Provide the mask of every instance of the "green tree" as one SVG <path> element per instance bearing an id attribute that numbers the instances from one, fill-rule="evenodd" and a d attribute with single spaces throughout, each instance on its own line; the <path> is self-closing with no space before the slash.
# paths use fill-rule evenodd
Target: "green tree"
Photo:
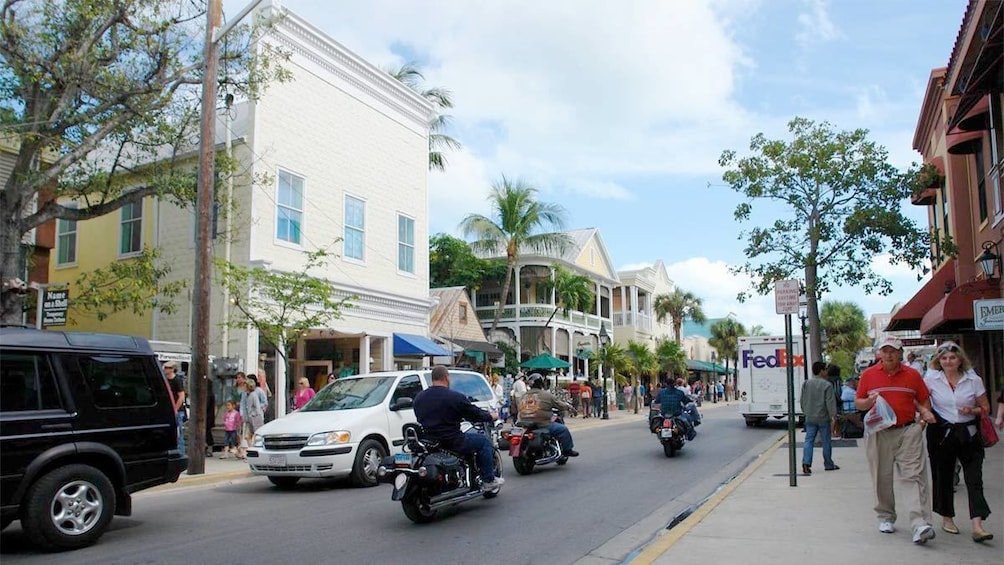
<path id="1" fill-rule="evenodd" d="M 682 324 L 685 319 L 689 319 L 697 323 L 703 323 L 706 319 L 702 307 L 703 301 L 695 295 L 677 288 L 672 293 L 655 296 L 653 307 L 658 321 L 663 324 L 668 316 L 671 320 L 677 344 L 682 344 Z"/>
<path id="2" fill-rule="evenodd" d="M 21 241 L 29 231 L 55 219 L 80 221 L 101 216 L 152 195 L 166 196 L 184 206 L 194 201 L 196 170 L 188 153 L 198 142 L 199 90 L 194 86 L 201 83 L 204 3 L 175 0 L 31 0 L 3 2 L 0 14 L 0 130 L 17 151 L 9 177 L 0 192 L 0 280 L 9 281 L 23 275 Z M 235 28 L 221 47 L 219 74 L 221 100 L 229 94 L 255 99 L 269 80 L 285 80 L 290 74 L 280 65 L 287 55 L 258 40 L 276 21 Z M 17 323 L 23 310 L 23 295 L 5 291 L 0 294 L 0 322 Z"/>
<path id="3" fill-rule="evenodd" d="M 753 290 L 762 295 L 771 292 L 775 280 L 804 277 L 808 306 L 812 358 L 819 358 L 820 328 L 817 300 L 833 285 L 859 285 L 865 293 L 890 294 L 892 284 L 871 268 L 871 260 L 880 253 L 889 252 L 892 262 L 919 268 L 930 250 L 930 235 L 902 212 L 903 201 L 910 196 L 917 171 L 901 172 L 888 162 L 887 150 L 868 139 L 868 130 L 834 131 L 831 125 L 797 117 L 787 124 L 793 140 L 769 140 L 762 132 L 752 137 L 748 156 L 741 157 L 733 150 L 724 151 L 719 160 L 726 184 L 747 199 L 736 207 L 734 215 L 739 222 L 751 221 L 754 199 L 765 199 L 777 203 L 771 209 L 771 224 L 744 231 L 746 263 L 733 270 L 753 277 Z M 744 300 L 748 295 L 741 292 L 739 299 Z"/>
<path id="4" fill-rule="evenodd" d="M 542 346 L 545 332 L 552 322 L 555 315 L 560 311 L 567 316 L 570 311 L 584 311 L 586 307 L 594 303 L 593 282 L 588 277 L 574 273 L 559 264 L 554 264 L 554 278 L 544 285 L 545 289 L 554 291 L 555 297 L 555 307 L 539 335 Z M 537 347 L 539 352 L 543 347 Z"/>
<path id="5" fill-rule="evenodd" d="M 637 342 L 633 340 L 629 340 L 627 347 L 628 356 L 633 360 L 633 370 L 638 377 L 637 381 L 632 383 L 636 397 L 638 390 L 638 384 L 644 384 L 646 388 L 651 389 L 652 381 L 652 377 L 658 375 L 659 369 L 659 363 L 647 342 Z"/>
<path id="6" fill-rule="evenodd" d="M 735 373 L 737 368 L 739 352 L 738 347 L 738 338 L 747 334 L 746 329 L 741 323 L 730 317 L 727 317 L 714 323 L 710 328 L 711 336 L 709 343 L 718 353 L 719 357 L 724 363 L 727 376 L 732 377 Z"/>
<path id="7" fill-rule="evenodd" d="M 430 126 L 429 139 L 429 168 L 444 172 L 447 161 L 443 150 L 458 150 L 462 147 L 461 143 L 445 133 L 452 117 L 443 113 L 444 109 L 453 108 L 452 91 L 439 87 L 426 87 L 423 74 L 414 62 L 404 63 L 399 69 L 386 69 L 391 76 L 401 82 L 433 104 L 437 112 L 436 117 Z"/>
<path id="8" fill-rule="evenodd" d="M 686 354 L 681 345 L 675 341 L 669 340 L 658 340 L 655 350 L 655 356 L 661 370 L 665 376 L 672 378 L 681 377 L 687 374 Z"/>
<path id="9" fill-rule="evenodd" d="M 248 268 L 219 259 L 215 261 L 219 281 L 229 292 L 232 304 L 239 315 L 231 317 L 226 327 L 257 330 L 261 338 L 274 347 L 285 368 L 289 368 L 287 345 L 295 343 L 314 328 L 325 327 L 333 320 L 340 318 L 342 309 L 352 306 L 348 301 L 356 297 L 345 295 L 326 279 L 311 275 L 310 271 L 323 270 L 333 256 L 322 249 L 314 252 L 305 252 L 306 258 L 302 271 L 294 272 L 275 271 L 261 267 Z M 286 392 L 285 382 L 280 382 L 277 374 L 275 397 L 277 414 L 282 416 Z"/>
<path id="10" fill-rule="evenodd" d="M 747 335 L 752 336 L 766 336 L 771 335 L 765 330 L 764 326 L 758 324 L 752 326 L 749 330 Z"/>
<path id="11" fill-rule="evenodd" d="M 538 190 L 520 179 L 510 179 L 504 176 L 500 181 L 494 183 L 488 197 L 492 210 L 492 217 L 472 213 L 462 220 L 460 228 L 465 237 L 474 237 L 470 247 L 477 253 L 492 254 L 504 253 L 506 260 L 506 271 L 500 299 L 489 332 L 489 338 L 494 333 L 510 291 L 514 270 L 523 251 L 553 255 L 563 253 L 573 244 L 567 234 L 559 232 L 564 228 L 565 209 L 556 204 L 540 202 L 535 198 Z"/>
<path id="12" fill-rule="evenodd" d="M 185 281 L 161 282 L 171 270 L 171 265 L 158 261 L 160 250 L 145 247 L 140 255 L 127 261 L 114 261 L 107 266 L 83 273 L 73 282 L 73 288 L 77 290 L 71 303 L 71 312 L 86 312 L 92 314 L 100 321 L 117 312 L 130 310 L 138 316 L 148 309 L 155 308 L 168 315 L 177 309 L 173 300 L 187 285 Z"/>
<path id="13" fill-rule="evenodd" d="M 822 305 L 821 318 L 821 324 L 826 333 L 828 339 L 826 348 L 830 361 L 841 367 L 841 374 L 846 375 L 854 374 L 854 362 L 857 352 L 871 343 L 868 333 L 868 324 L 864 313 L 860 307 L 852 302 L 832 301 L 824 301 Z"/>
<path id="14" fill-rule="evenodd" d="M 501 279 L 505 271 L 505 262 L 501 260 L 486 260 L 475 256 L 467 242 L 461 239 L 442 233 L 433 235 L 430 239 L 430 288 L 438 288 L 460 286 L 470 289 L 477 290 L 484 279 Z"/>

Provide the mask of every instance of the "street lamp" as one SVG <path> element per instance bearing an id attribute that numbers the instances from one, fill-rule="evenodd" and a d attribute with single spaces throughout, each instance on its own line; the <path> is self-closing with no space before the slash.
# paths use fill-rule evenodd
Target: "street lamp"
<path id="1" fill-rule="evenodd" d="M 717 383 L 717 363 L 716 365 L 717 355 L 716 350 L 712 350 L 711 352 L 712 374 L 708 384 L 705 388 L 705 397 L 707 398 L 707 393 L 709 388 L 715 387 Z M 725 378 L 728 379 L 728 375 L 726 373 Z"/>
<path id="2" fill-rule="evenodd" d="M 609 419 L 609 408 L 607 396 L 607 373 L 606 368 L 601 365 L 600 368 L 602 375 L 602 403 L 603 401 L 601 419 Z M 601 328 L 599 334 L 599 339 L 603 352 L 603 359 L 606 360 L 606 354 L 607 348 L 610 338 L 605 327 L 605 323 L 601 322 Z"/>
<path id="3" fill-rule="evenodd" d="M 992 249 L 999 249 L 997 243 L 990 241 L 982 243 L 983 254 L 977 257 L 977 262 L 985 276 L 985 278 L 990 279 L 994 278 L 995 268 L 999 265 L 1000 256 L 992 251 Z"/>

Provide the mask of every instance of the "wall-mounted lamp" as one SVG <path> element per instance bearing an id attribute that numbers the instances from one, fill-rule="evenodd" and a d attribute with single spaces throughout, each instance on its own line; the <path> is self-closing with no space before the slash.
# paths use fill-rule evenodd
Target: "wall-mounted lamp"
<path id="1" fill-rule="evenodd" d="M 975 259 L 987 279 L 994 279 L 995 270 L 1000 264 L 999 248 L 997 242 L 987 241 L 982 244 L 983 253 Z M 990 250 L 998 250 L 998 254 Z"/>

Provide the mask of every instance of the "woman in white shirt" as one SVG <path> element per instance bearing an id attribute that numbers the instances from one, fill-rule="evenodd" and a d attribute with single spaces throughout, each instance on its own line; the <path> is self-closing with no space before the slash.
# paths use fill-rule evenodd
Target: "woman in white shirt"
<path id="1" fill-rule="evenodd" d="M 943 517 L 942 529 L 949 534 L 959 534 L 955 521 L 953 479 L 956 459 L 962 464 L 968 498 L 973 541 L 982 542 L 992 539 L 994 535 L 983 530 L 983 520 L 989 516 L 990 510 L 983 492 L 982 470 L 984 451 L 978 431 L 979 417 L 989 413 L 989 404 L 983 380 L 972 370 L 970 361 L 958 345 L 952 342 L 944 342 L 936 351 L 930 363 L 930 370 L 925 377 L 925 383 L 930 391 L 932 409 L 938 421 L 927 428 L 927 442 L 932 471 L 933 510 Z"/>

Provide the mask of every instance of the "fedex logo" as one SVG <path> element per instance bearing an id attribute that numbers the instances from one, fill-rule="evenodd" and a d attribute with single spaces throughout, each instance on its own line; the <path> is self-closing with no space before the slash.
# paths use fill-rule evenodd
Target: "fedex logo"
<path id="1" fill-rule="evenodd" d="M 773 355 L 754 355 L 752 349 L 743 350 L 742 361 L 742 366 L 745 368 L 751 365 L 755 368 L 783 368 L 787 367 L 787 353 L 786 349 L 776 349 Z M 792 363 L 793 367 L 805 367 L 805 356 L 792 354 Z"/>

